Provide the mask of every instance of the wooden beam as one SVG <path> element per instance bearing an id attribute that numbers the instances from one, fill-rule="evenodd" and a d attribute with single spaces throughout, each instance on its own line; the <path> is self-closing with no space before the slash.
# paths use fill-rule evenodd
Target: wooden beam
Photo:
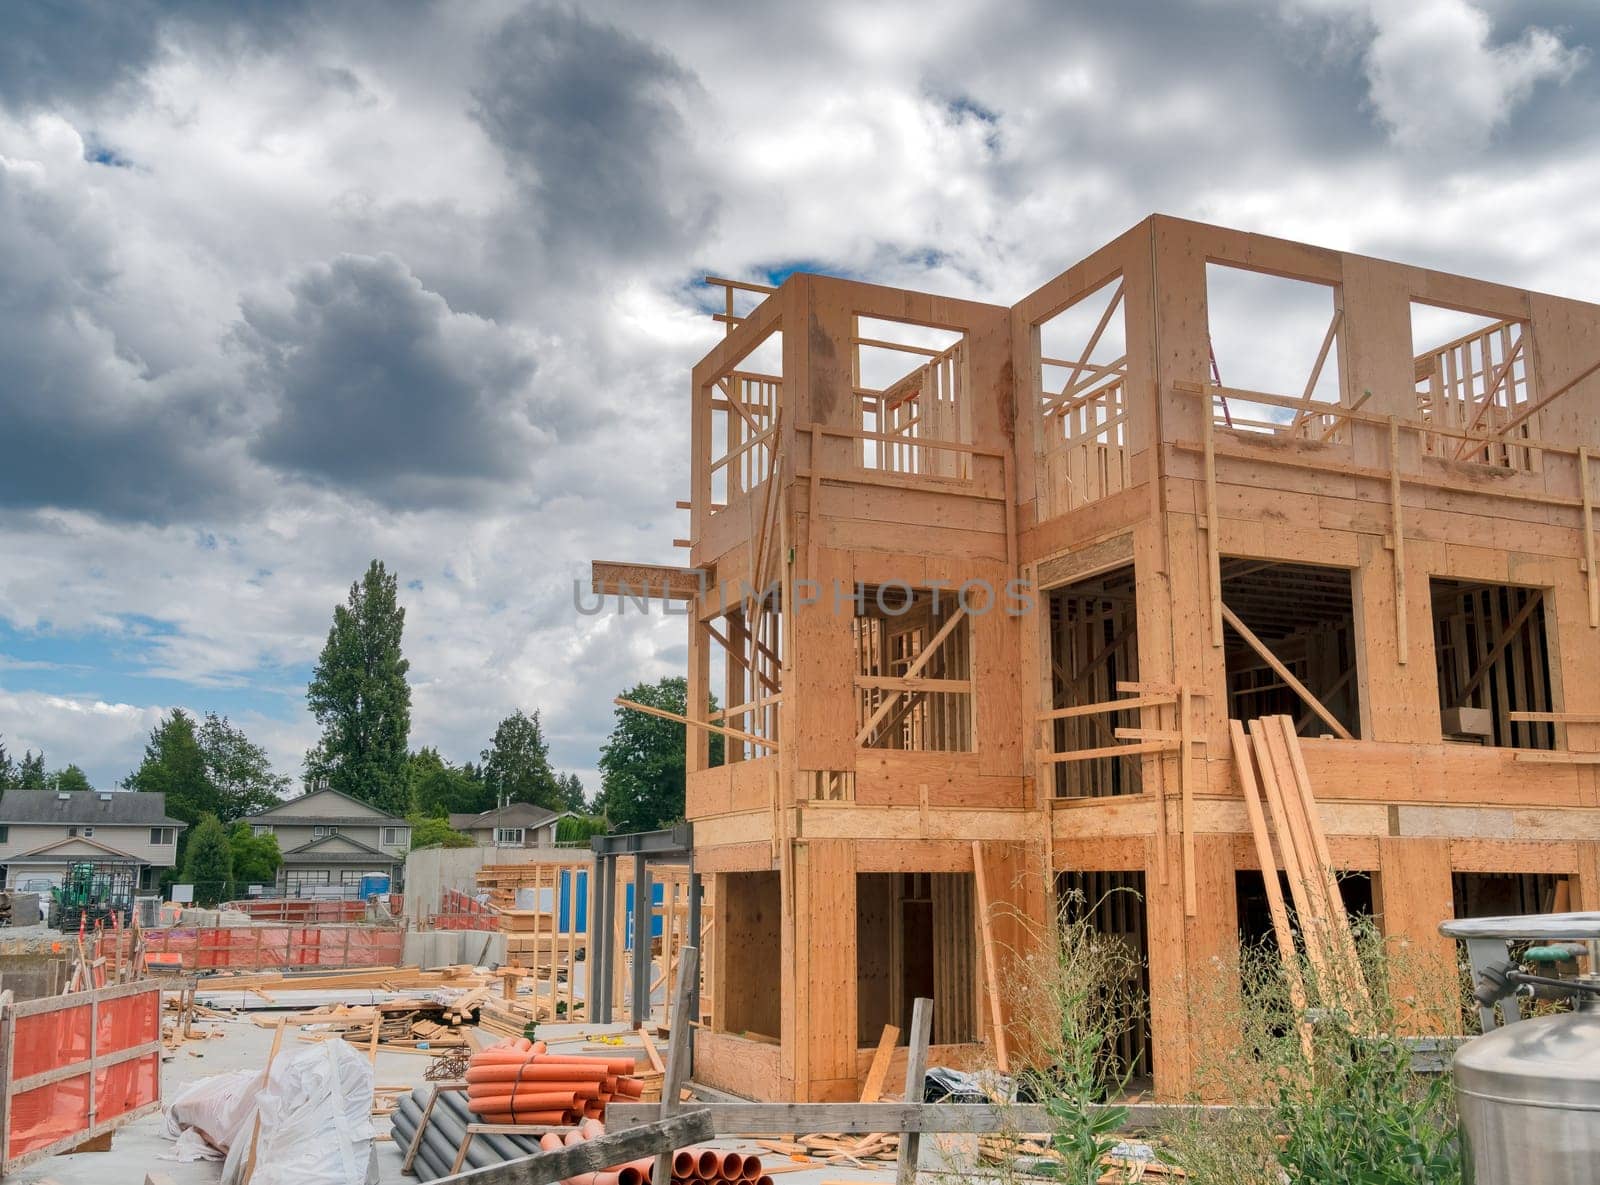
<path id="1" fill-rule="evenodd" d="M 937 1133 L 1011 1133 L 1052 1130 L 1049 1108 L 1041 1104 L 918 1104 L 901 1102 L 845 1103 L 709 1103 L 691 1114 L 707 1114 L 717 1134 L 782 1135 L 797 1132 L 822 1131 L 841 1134 L 868 1134 L 876 1132 Z M 1129 1129 L 1147 1129 L 1260 1110 L 1248 1107 L 1137 1103 L 1129 1104 L 1088 1104 L 1084 1110 L 1095 1117 L 1125 1111 Z M 656 1103 L 609 1103 L 606 1122 L 610 1132 L 631 1131 L 654 1120 L 659 1109 Z"/>
<path id="2" fill-rule="evenodd" d="M 914 1107 L 922 1105 L 932 1021 L 933 1000 L 918 996 L 914 1001 L 908 1051 L 904 1096 L 905 1104 Z M 900 1123 L 870 1129 L 900 1132 L 895 1185 L 916 1185 L 920 1150 L 919 1134 Z M 883 1105 L 879 1104 L 857 1105 L 858 1111 Z M 819 1130 L 803 1126 L 786 1129 L 792 1131 Z"/>
<path id="3" fill-rule="evenodd" d="M 1596 571 L 1592 496 L 1589 472 L 1589 458 L 1587 446 L 1580 446 L 1577 454 L 1578 476 L 1581 494 L 1587 596 L 1590 628 L 1600 628 L 1600 572 Z"/>
<path id="4" fill-rule="evenodd" d="M 988 995 L 997 1067 L 1002 1074 L 1009 1074 L 1009 1054 L 1000 989 L 998 966 L 992 920 L 990 916 L 990 897 L 985 868 L 982 842 L 975 839 L 972 843 L 975 888 L 982 947 L 986 991 Z"/>
<path id="5" fill-rule="evenodd" d="M 681 714 L 643 704 L 620 697 L 614 697 L 613 704 L 721 735 L 765 746 L 776 752 L 780 750 L 776 741 L 738 730 L 691 719 Z"/>
<path id="6" fill-rule="evenodd" d="M 1399 460 L 1399 431 L 1397 418 L 1392 415 L 1389 419 L 1389 440 L 1390 494 L 1392 521 L 1391 553 L 1394 572 L 1394 587 L 1396 619 L 1397 662 L 1402 665 L 1407 664 L 1408 644 L 1406 591 L 1406 574 Z"/>
<path id="7" fill-rule="evenodd" d="M 705 570 L 673 566 L 603 561 L 591 562 L 591 586 L 594 593 L 602 595 L 657 597 L 669 601 L 694 601 L 704 589 L 708 576 Z"/>
<path id="8" fill-rule="evenodd" d="M 1341 739 L 1352 740 L 1353 736 L 1321 702 L 1224 603 L 1220 608 L 1225 620 L 1239 635 L 1279 676 Z"/>

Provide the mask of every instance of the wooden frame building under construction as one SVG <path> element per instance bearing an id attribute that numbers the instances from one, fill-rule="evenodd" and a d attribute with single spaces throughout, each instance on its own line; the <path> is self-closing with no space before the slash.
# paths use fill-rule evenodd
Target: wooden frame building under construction
<path id="1" fill-rule="evenodd" d="M 1144 956 L 1143 1013 L 1124 1052 L 1161 1099 L 1188 1095 L 1210 1038 L 1191 1007 L 1204 979 L 1283 925 L 1278 869 L 1310 858 L 1340 875 L 1332 894 L 1449 977 L 1454 952 L 1436 928 L 1447 917 L 1600 907 L 1600 579 L 1594 562 L 1592 449 L 1600 448 L 1600 306 L 1157 215 L 1007 308 L 801 273 L 774 289 L 724 281 L 726 335 L 695 368 L 687 566 L 595 564 L 595 589 L 687 603 L 691 717 L 687 800 L 697 872 L 714 877 L 718 914 L 706 956 L 713 1006 L 694 1043 L 696 1079 L 757 1098 L 855 1100 L 886 1025 L 905 1031 L 914 997 L 934 999 L 934 1064 L 1006 1059 L 1007 967 L 1071 889 Z M 1449 1026 L 1451 1016 L 1417 1012 L 1417 1027 Z M 725 761 L 708 764 L 711 734 L 723 736 Z M 1292 894 L 1302 929 L 1318 907 Z"/>

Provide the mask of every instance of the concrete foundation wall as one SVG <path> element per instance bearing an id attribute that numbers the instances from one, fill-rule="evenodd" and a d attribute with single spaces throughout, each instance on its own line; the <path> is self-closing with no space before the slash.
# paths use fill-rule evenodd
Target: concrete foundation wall
<path id="1" fill-rule="evenodd" d="M 569 848 L 499 848 L 486 846 L 469 848 L 430 848 L 413 851 L 407 855 L 405 865 L 404 917 L 411 928 L 421 925 L 430 914 L 437 912 L 443 891 L 451 889 L 471 895 L 476 889 L 475 875 L 478 869 L 489 864 L 565 863 L 571 860 L 576 850 Z"/>
<path id="2" fill-rule="evenodd" d="M 498 931 L 413 930 L 405 934 L 402 963 L 427 968 L 464 964 L 493 966 L 506 962 L 506 935 Z"/>

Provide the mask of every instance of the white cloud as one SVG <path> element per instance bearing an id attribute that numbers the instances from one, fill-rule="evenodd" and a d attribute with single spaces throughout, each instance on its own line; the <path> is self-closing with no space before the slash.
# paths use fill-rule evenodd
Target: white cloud
<path id="1" fill-rule="evenodd" d="M 1489 13 L 1466 0 L 1291 0 L 1290 9 L 1354 20 L 1368 39 L 1363 58 L 1372 110 L 1397 146 L 1435 156 L 1481 148 L 1541 83 L 1563 83 L 1572 77 L 1589 59 L 1585 47 L 1565 45 L 1556 32 L 1537 26 L 1526 27 L 1513 39 L 1495 42 Z"/>
<path id="2" fill-rule="evenodd" d="M 26 750 L 43 751 L 50 770 L 74 763 L 88 771 L 97 786 L 108 788 L 131 768 L 126 755 L 138 753 L 151 728 L 159 721 L 165 710 L 159 707 L 0 689 L 0 720 L 5 723 L 4 742 L 9 753 L 19 758 Z"/>

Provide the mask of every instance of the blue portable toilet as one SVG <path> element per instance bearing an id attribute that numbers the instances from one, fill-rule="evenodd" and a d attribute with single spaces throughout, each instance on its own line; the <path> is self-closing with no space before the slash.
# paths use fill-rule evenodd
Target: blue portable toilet
<path id="1" fill-rule="evenodd" d="M 367 874 L 362 877 L 360 885 L 361 900 L 368 900 L 375 896 L 389 893 L 391 880 L 390 876 L 386 874 Z"/>

